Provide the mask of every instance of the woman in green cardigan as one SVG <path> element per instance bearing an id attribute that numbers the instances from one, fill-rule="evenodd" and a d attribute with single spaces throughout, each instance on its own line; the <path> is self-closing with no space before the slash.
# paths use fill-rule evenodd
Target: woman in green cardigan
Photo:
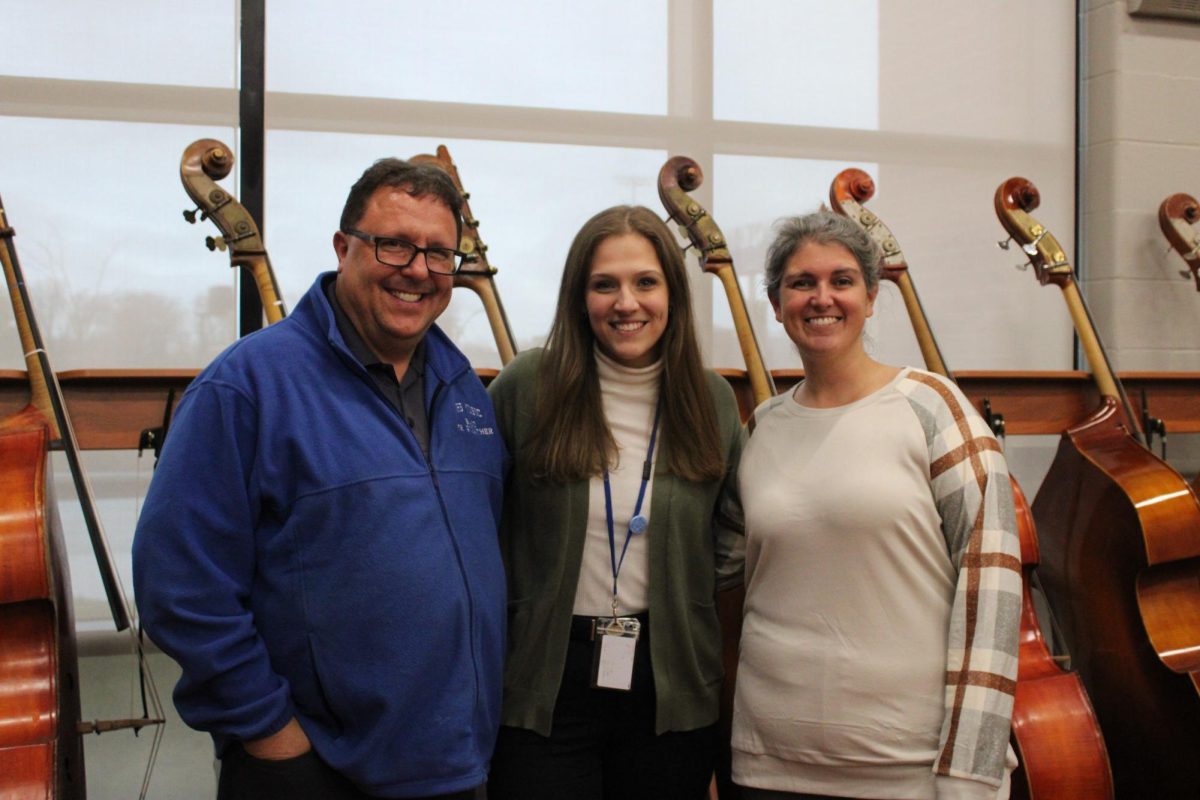
<path id="1" fill-rule="evenodd" d="M 715 727 L 722 674 L 720 633 L 714 604 L 715 590 L 740 584 L 740 511 L 731 490 L 744 435 L 732 390 L 721 377 L 703 368 L 693 326 L 689 287 L 681 251 L 665 224 L 649 208 L 621 206 L 602 211 L 587 222 L 574 239 L 566 260 L 555 318 L 545 347 L 520 354 L 489 387 L 503 437 L 515 460 L 506 491 L 501 543 L 509 580 L 509 631 L 502 725 L 488 785 L 489 800 L 698 799 L 705 796 L 718 746 Z"/>

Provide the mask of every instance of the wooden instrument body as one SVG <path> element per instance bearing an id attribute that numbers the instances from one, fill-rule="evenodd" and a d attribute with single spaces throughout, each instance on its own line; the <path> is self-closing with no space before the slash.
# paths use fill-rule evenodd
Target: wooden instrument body
<path id="1" fill-rule="evenodd" d="M 0 422 L 0 576 L 0 796 L 17 800 L 53 798 L 82 798 L 86 796 L 82 740 L 76 726 L 80 716 L 78 670 L 70 580 L 63 537 L 49 478 L 50 429 L 39 412 L 30 407 Z"/>
<path id="2" fill-rule="evenodd" d="M 50 442 L 62 442 L 74 474 L 74 452 L 63 437 L 64 426 L 53 412 L 59 395 L 32 314 L 5 210 L 0 202 L 0 257 L 27 366 L 31 403 L 0 423 L 0 798 L 83 798 L 86 794 L 82 741 L 79 730 L 80 702 L 71 586 L 65 547 L 49 475 Z M 103 573 L 110 560 L 101 565 L 106 589 L 114 586 L 115 576 Z M 77 492 L 90 498 L 90 486 L 76 481 Z M 88 530 L 94 544 L 106 545 L 101 533 Z M 112 604 L 115 622 L 125 606 Z"/>
<path id="3" fill-rule="evenodd" d="M 85 798 L 82 732 L 162 725 L 161 706 L 130 622 L 128 606 L 107 543 L 63 395 L 48 358 L 36 324 L 5 211 L 0 202 L 0 258 L 27 367 L 30 405 L 0 422 L 0 798 Z M 49 474 L 49 451 L 61 450 L 68 465 L 116 630 L 127 630 L 141 669 L 144 703 L 152 703 L 157 716 L 134 720 L 80 721 L 79 684 L 72 599 L 68 564 Z M 148 765 L 140 796 L 144 798 L 151 770 Z M 163 729 L 157 728 L 151 752 L 156 751 Z"/>
<path id="4" fill-rule="evenodd" d="M 1018 672 L 1012 720 L 1012 737 L 1020 764 L 1012 777 L 1011 795 L 1014 799 L 1027 798 L 1113 798 L 1113 781 L 1108 754 L 1095 712 L 1078 672 L 1064 670 L 1052 656 L 1043 636 L 1031 589 L 1034 570 L 1041 561 L 1035 518 L 1024 493 L 1014 478 L 1012 483 L 1022 560 L 1022 612 L 1019 635 Z"/>
<path id="5" fill-rule="evenodd" d="M 1200 526 L 1200 504 L 1181 477 L 1129 436 L 1118 422 L 1120 415 L 1115 399 L 1107 398 L 1091 418 L 1065 432 L 1054 461 L 1032 506 L 1042 545 L 1041 574 L 1049 601 L 1057 611 L 1067 645 L 1094 704 L 1110 752 L 1117 793 L 1120 797 L 1194 797 L 1200 789 L 1200 702 L 1193 677 L 1172 672 L 1154 649 L 1148 630 L 1159 625 L 1139 610 L 1139 586 L 1163 571 L 1185 570 L 1178 580 L 1190 581 L 1193 593 L 1200 585 L 1200 554 L 1179 551 L 1179 543 L 1195 542 Z M 1164 556 L 1183 559 L 1164 563 Z"/>

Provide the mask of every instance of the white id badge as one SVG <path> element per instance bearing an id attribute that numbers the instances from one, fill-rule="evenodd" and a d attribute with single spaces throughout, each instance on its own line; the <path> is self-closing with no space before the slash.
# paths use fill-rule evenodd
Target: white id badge
<path id="1" fill-rule="evenodd" d="M 622 617 L 618 618 L 602 617 L 596 619 L 594 625 L 594 654 L 591 687 L 627 691 L 631 688 L 635 649 L 640 631 L 640 621 L 635 618 Z"/>

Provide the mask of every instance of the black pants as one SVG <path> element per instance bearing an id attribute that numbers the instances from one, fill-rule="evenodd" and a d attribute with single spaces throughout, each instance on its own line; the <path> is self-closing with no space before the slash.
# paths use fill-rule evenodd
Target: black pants
<path id="1" fill-rule="evenodd" d="M 743 787 L 737 787 L 740 794 L 740 800 L 846 800 L 838 796 L 791 793 L 771 790 L 766 790 Z"/>
<path id="2" fill-rule="evenodd" d="M 488 782 L 488 800 L 703 800 L 712 776 L 717 743 L 715 725 L 692 731 L 655 734 L 655 692 L 649 652 L 649 626 L 645 622 L 635 652 L 632 690 L 627 692 L 590 688 L 593 646 L 583 633 L 584 625 L 576 618 L 553 716 L 551 736 L 544 737 L 532 731 L 505 726 L 501 728 Z"/>
<path id="3" fill-rule="evenodd" d="M 293 758 L 281 760 L 268 760 L 255 758 L 247 754 L 240 744 L 234 744 L 221 760 L 217 800 L 371 800 L 371 796 L 362 792 L 351 782 L 327 765 L 313 750 Z M 474 800 L 484 796 L 481 788 L 413 800 Z"/>

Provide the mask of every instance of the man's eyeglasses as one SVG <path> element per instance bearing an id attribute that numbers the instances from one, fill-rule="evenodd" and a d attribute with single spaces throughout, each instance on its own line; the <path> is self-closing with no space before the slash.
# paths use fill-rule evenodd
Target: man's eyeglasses
<path id="1" fill-rule="evenodd" d="M 352 236 L 374 245 L 377 260 L 386 265 L 398 268 L 409 267 L 419 254 L 424 254 L 428 271 L 435 274 L 453 275 L 457 273 L 466 254 L 458 250 L 441 247 L 421 247 L 403 239 L 375 236 L 356 229 L 342 229 L 344 234 Z"/>

